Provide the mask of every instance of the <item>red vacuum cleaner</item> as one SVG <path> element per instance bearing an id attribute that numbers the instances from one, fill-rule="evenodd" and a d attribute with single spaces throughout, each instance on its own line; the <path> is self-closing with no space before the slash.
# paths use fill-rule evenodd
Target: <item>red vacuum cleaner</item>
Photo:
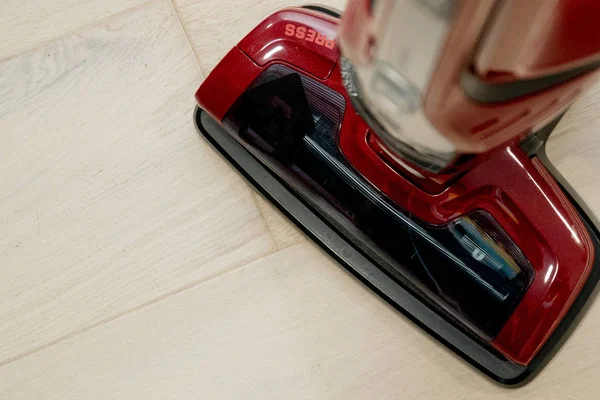
<path id="1" fill-rule="evenodd" d="M 596 222 L 563 178 L 553 169 L 544 152 L 549 135 L 573 100 L 597 78 L 600 61 L 600 1 L 588 0 L 350 0 L 343 18 L 335 11 L 319 5 L 284 9 L 268 17 L 224 57 L 197 91 L 196 125 L 202 133 L 255 187 L 336 260 L 406 316 L 488 376 L 504 384 L 522 383 L 546 362 L 568 332 L 599 281 L 599 234 Z"/>

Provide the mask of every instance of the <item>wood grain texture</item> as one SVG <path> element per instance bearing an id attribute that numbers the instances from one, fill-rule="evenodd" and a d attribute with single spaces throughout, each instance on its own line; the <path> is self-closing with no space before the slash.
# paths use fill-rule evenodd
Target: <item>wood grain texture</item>
<path id="1" fill-rule="evenodd" d="M 22 51 L 66 34 L 72 31 L 148 1 L 149 0 L 0 0 L 0 60 Z"/>
<path id="2" fill-rule="evenodd" d="M 177 8 L 192 45 L 197 54 L 203 71 L 208 75 L 212 69 L 230 49 L 236 45 L 250 30 L 276 10 L 287 7 L 305 4 L 294 0 L 230 0 L 226 1 L 214 0 L 173 0 Z M 279 249 L 300 242 L 305 236 L 273 206 L 257 195 L 257 200 Z M 341 10 L 345 7 L 347 0 L 325 0 L 317 3 Z"/>
<path id="3" fill-rule="evenodd" d="M 52 41 L 59 36 L 144 1 L 61 0 L 13 2 L 0 0 L 0 59 L 41 42 L 49 43 L 0 63 L 0 399 L 208 398 L 213 399 L 536 399 L 598 399 L 600 362 L 600 307 L 594 303 L 578 329 L 541 375 L 526 387 L 512 391 L 496 386 L 405 319 L 327 257 L 261 197 L 258 201 L 275 242 L 263 223 L 253 194 L 234 170 L 199 138 L 191 121 L 192 94 L 203 79 L 169 0 L 154 1 L 73 35 Z M 287 0 L 174 0 L 205 73 L 209 72 L 230 47 L 273 10 L 298 3 Z M 569 111 L 549 142 L 548 155 L 593 209 L 600 216 L 597 157 L 600 153 L 598 85 Z M 331 0 L 329 4 L 341 9 L 346 0 Z"/>
<path id="4" fill-rule="evenodd" d="M 600 352 L 599 312 L 590 314 L 564 349 L 533 384 L 517 390 L 507 390 L 492 383 L 410 323 L 307 241 L 240 268 L 20 360 L 0 368 L 0 397 L 4 399 L 96 399 L 117 398 L 140 399 L 418 399 L 596 399 L 598 357 L 589 356 Z"/>
<path id="5" fill-rule="evenodd" d="M 278 249 L 283 249 L 299 242 L 307 240 L 307 237 L 286 217 L 274 206 L 260 194 L 255 192 L 255 196 L 261 211 L 265 218 L 267 225 L 271 232 Z"/>
<path id="6" fill-rule="evenodd" d="M 258 24 L 272 13 L 282 8 L 301 5 L 306 3 L 293 0 L 230 0 L 226 1 L 216 0 L 173 0 L 177 8 L 192 44 L 198 55 L 204 73 L 208 74 L 224 55 Z M 348 0 L 325 0 L 318 3 L 339 9 L 343 9 Z"/>
<path id="7" fill-rule="evenodd" d="M 574 188 L 597 218 L 600 218 L 600 109 L 598 105 L 600 101 L 600 84 L 596 84 L 590 90 L 577 100 L 567 112 L 552 134 L 547 145 L 547 153 L 550 160 L 563 176 Z"/>
<path id="8" fill-rule="evenodd" d="M 239 177 L 198 134 L 192 122 L 193 94 L 203 78 L 170 1 L 154 1 L 105 24 L 53 42 L 0 64 L 0 268 L 0 364 L 37 348 L 201 280 L 206 279 L 274 251 L 275 246 L 261 218 L 252 193 Z"/>

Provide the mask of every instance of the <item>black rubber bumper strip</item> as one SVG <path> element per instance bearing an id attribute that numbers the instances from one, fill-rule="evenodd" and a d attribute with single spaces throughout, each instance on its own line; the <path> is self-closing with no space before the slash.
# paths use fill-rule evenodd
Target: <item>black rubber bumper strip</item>
<path id="1" fill-rule="evenodd" d="M 570 329 L 575 326 L 576 318 L 592 293 L 600 277 L 600 265 L 596 257 L 591 273 L 580 294 L 567 314 L 544 346 L 528 366 L 518 365 L 504 358 L 451 323 L 396 282 L 373 263 L 358 249 L 352 245 L 332 226 L 325 221 L 249 152 L 217 122 L 200 108 L 195 109 L 195 122 L 201 134 L 262 194 L 329 254 L 355 276 L 408 318 L 475 367 L 497 382 L 507 385 L 525 384 L 547 362 L 562 343 Z M 589 219 L 574 202 L 591 236 L 596 253 L 600 254 L 600 235 Z"/>
<path id="2" fill-rule="evenodd" d="M 341 18 L 341 13 L 340 11 L 328 6 L 317 4 L 307 4 L 309 5 L 304 5 L 300 7 L 302 8 L 309 9 L 315 11 L 320 12 L 338 19 Z"/>

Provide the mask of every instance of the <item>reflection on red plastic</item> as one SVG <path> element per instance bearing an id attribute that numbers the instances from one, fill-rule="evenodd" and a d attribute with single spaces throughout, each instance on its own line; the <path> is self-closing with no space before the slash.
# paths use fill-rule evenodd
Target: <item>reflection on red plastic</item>
<path id="1" fill-rule="evenodd" d="M 284 33 L 286 37 L 287 36 L 294 37 L 298 39 L 317 44 L 317 45 L 324 46 L 329 49 L 333 49 L 336 45 L 336 41 L 328 38 L 312 29 L 302 26 L 297 26 L 293 24 L 286 24 Z"/>
<path id="2" fill-rule="evenodd" d="M 549 183 L 533 162 L 515 145 L 498 148 L 475 161 L 476 166 L 439 195 L 431 195 L 417 188 L 394 170 L 368 145 L 367 136 L 368 128 L 356 114 L 347 113 L 340 136 L 340 147 L 345 156 L 365 178 L 409 212 L 430 223 L 444 223 L 476 209 L 486 210 L 498 221 L 532 264 L 536 275 L 530 288 L 503 329 L 491 343 L 510 359 L 521 364 L 528 364 L 561 319 L 580 290 L 588 275 L 593 252 L 589 236 L 562 193 L 556 191 Z"/>
<path id="3" fill-rule="evenodd" d="M 260 24 L 252 31 L 238 44 L 239 48 L 260 66 L 264 66 L 268 63 L 279 60 L 284 60 L 318 78 L 323 79 L 327 78 L 331 72 L 339 55 L 337 47 L 337 31 L 334 18 L 321 15 L 310 10 L 297 8 L 282 10 L 272 15 Z M 310 51 L 311 57 L 304 56 Z"/>
<path id="4" fill-rule="evenodd" d="M 593 71 L 556 86 L 514 100 L 488 104 L 474 101 L 467 96 L 460 83 L 460 75 L 469 64 L 472 58 L 472 52 L 483 32 L 494 3 L 477 0 L 464 0 L 460 4 L 443 52 L 432 75 L 424 103 L 426 114 L 435 127 L 453 141 L 459 151 L 469 153 L 482 153 L 505 143 L 513 138 L 517 139 L 555 118 L 570 105 L 574 97 L 596 79 L 600 71 Z M 600 43 L 598 35 L 587 36 L 580 32 L 576 54 L 599 51 Z M 575 53 L 568 55 L 572 46 L 549 44 L 545 43 L 550 52 L 547 60 L 566 60 L 570 57 L 577 57 Z M 501 50 L 510 52 L 510 58 L 514 59 L 516 51 L 509 43 L 502 48 L 484 49 L 491 52 Z M 593 13 L 585 21 L 591 21 L 595 27 L 598 15 Z M 573 31 L 578 29 L 571 21 L 570 26 L 560 28 L 569 29 L 572 40 Z M 591 0 L 568 0 L 560 3 L 575 4 Z M 520 8 L 526 2 L 520 0 L 510 1 Z M 538 48 L 526 48 L 523 52 L 538 52 Z M 538 46 L 536 41 L 528 41 L 529 46 Z M 545 59 L 543 54 L 538 54 L 540 62 Z M 599 9 L 596 5 L 591 11 Z M 525 40 L 520 37 L 515 40 Z M 562 66 L 568 69 L 569 65 Z"/>
<path id="5" fill-rule="evenodd" d="M 445 223 L 474 210 L 481 209 L 492 215 L 521 250 L 534 268 L 535 278 L 521 302 L 500 333 L 491 343 L 509 359 L 520 364 L 528 364 L 556 327 L 578 294 L 589 273 L 590 263 L 594 256 L 589 237 L 581 221 L 564 195 L 557 187 L 553 179 L 539 162 L 530 159 L 514 144 L 503 146 L 472 160 L 472 168 L 441 193 L 431 194 L 419 189 L 382 159 L 368 142 L 369 128 L 353 109 L 343 87 L 337 62 L 339 52 L 305 41 L 276 40 L 282 38 L 286 23 L 301 24 L 312 27 L 330 37 L 336 31 L 335 20 L 300 10 L 289 9 L 270 18 L 241 42 L 239 48 L 232 50 L 207 78 L 196 94 L 197 102 L 216 119 L 220 121 L 250 83 L 267 67 L 273 63 L 283 63 L 294 69 L 326 80 L 325 84 L 345 96 L 347 108 L 343 118 L 339 141 L 340 149 L 352 165 L 372 184 L 403 208 L 427 222 L 435 224 Z M 477 107 L 469 109 L 467 119 L 472 112 L 481 112 L 481 122 L 487 121 L 493 115 L 507 115 L 490 106 L 482 111 Z M 278 28 L 265 36 L 258 35 L 271 23 L 278 24 Z M 264 49 L 272 50 L 279 45 L 282 49 L 268 57 Z M 454 104 L 451 96 L 448 104 Z"/>
<path id="6" fill-rule="evenodd" d="M 596 0 L 566 0 L 558 1 L 536 0 L 504 0 L 488 33 L 473 61 L 476 72 L 486 79 L 493 81 L 503 81 L 519 79 L 531 79 L 575 68 L 600 59 L 600 40 L 598 40 L 598 17 L 600 13 L 600 2 Z"/>

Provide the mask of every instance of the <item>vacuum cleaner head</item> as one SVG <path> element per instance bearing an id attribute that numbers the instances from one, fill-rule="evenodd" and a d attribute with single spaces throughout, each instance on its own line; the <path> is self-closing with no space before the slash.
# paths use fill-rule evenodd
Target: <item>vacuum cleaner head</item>
<path id="1" fill-rule="evenodd" d="M 399 161 L 355 110 L 361 106 L 343 86 L 352 69 L 344 69 L 336 44 L 338 15 L 326 9 L 288 8 L 268 18 L 227 54 L 198 90 L 195 118 L 198 129 L 258 190 L 335 259 L 407 317 L 487 375 L 503 384 L 519 384 L 546 362 L 568 330 L 595 287 L 600 276 L 596 255 L 600 245 L 598 230 L 566 188 L 549 173 L 542 146 L 536 146 L 536 152 L 526 153 L 520 143 L 512 142 L 484 155 L 469 158 L 470 170 L 450 181 L 442 192 L 410 183 L 394 166 Z"/>

